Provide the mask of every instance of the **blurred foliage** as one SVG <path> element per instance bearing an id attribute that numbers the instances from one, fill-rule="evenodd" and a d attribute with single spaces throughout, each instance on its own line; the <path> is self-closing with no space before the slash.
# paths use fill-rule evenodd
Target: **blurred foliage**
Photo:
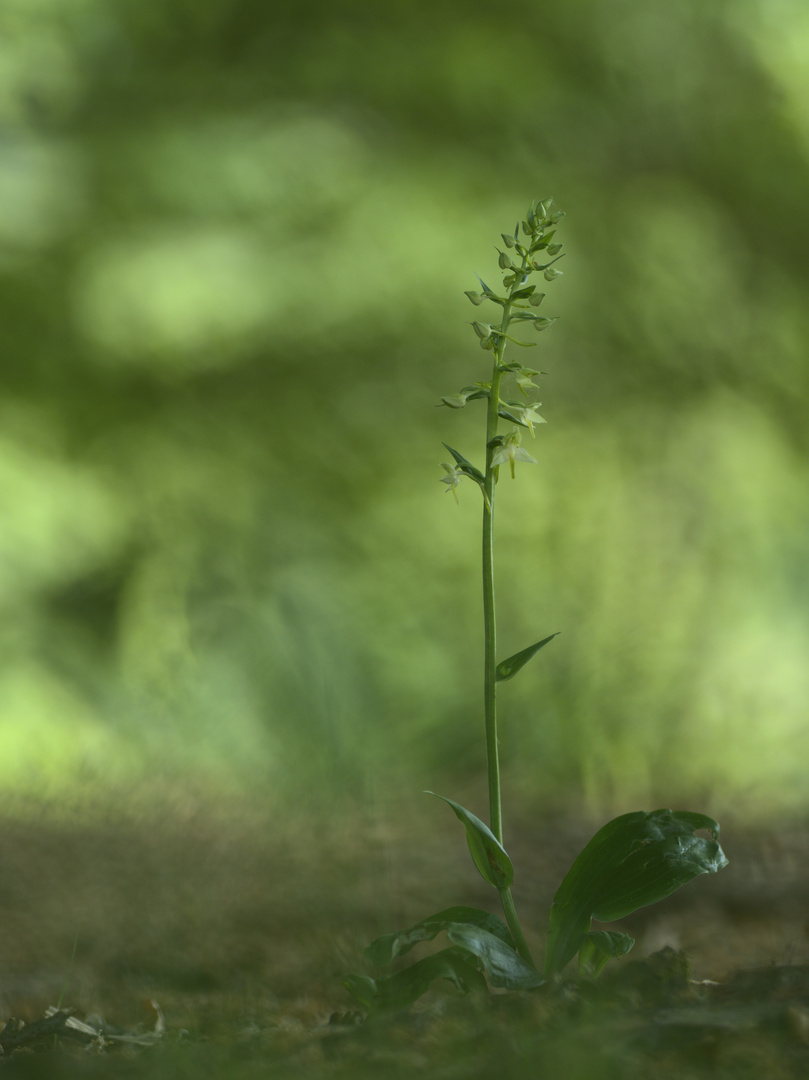
<path id="1" fill-rule="evenodd" d="M 697 793 L 707 811 L 742 797 L 782 809 L 805 805 L 809 544 L 806 402 L 809 388 L 805 190 L 809 181 L 809 20 L 800 0 L 576 0 L 567 4 L 450 2 L 264 4 L 251 0 L 5 0 L 0 18 L 0 380 L 0 597 L 0 779 L 7 788 L 135 783 L 144 776 L 192 777 L 270 795 L 381 798 L 470 776 L 481 764 L 477 492 L 461 489 L 461 508 L 438 496 L 443 438 L 475 460 L 480 418 L 432 408 L 440 396 L 485 375 L 463 291 L 494 270 L 492 245 L 534 198 L 553 194 L 564 209 L 565 275 L 546 302 L 563 320 L 539 345 L 547 426 L 531 449 L 541 461 L 500 499 L 499 583 L 504 656 L 553 631 L 562 635 L 503 693 L 507 778 L 527 800 L 660 805 Z"/>

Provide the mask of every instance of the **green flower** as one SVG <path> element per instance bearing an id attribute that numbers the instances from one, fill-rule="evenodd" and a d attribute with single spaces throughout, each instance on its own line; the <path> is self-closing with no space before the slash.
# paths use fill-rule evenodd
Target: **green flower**
<path id="1" fill-rule="evenodd" d="M 534 403 L 523 407 L 520 418 L 524 424 L 528 427 L 532 436 L 534 435 L 534 424 L 543 424 L 547 422 L 536 410 L 542 403 Z"/>
<path id="2" fill-rule="evenodd" d="M 446 463 L 441 463 L 446 475 L 439 480 L 448 485 L 448 491 L 452 491 L 456 503 L 458 503 L 458 498 L 456 489 L 465 474 L 459 469 Z"/>
<path id="3" fill-rule="evenodd" d="M 501 445 L 496 451 L 491 461 L 492 467 L 509 462 L 512 479 L 515 475 L 515 461 L 525 461 L 529 463 L 537 463 L 535 459 L 520 446 L 520 432 L 515 428 L 509 434 L 505 436 Z"/>
<path id="4" fill-rule="evenodd" d="M 516 381 L 521 391 L 525 396 L 529 391 L 538 389 L 538 384 L 534 383 L 533 379 L 541 373 L 533 369 L 525 368 L 521 368 L 516 375 Z"/>

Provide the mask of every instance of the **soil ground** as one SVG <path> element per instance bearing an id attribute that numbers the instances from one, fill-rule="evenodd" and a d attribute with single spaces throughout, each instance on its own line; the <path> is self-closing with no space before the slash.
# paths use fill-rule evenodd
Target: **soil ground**
<path id="1" fill-rule="evenodd" d="M 473 870 L 455 819 L 437 826 L 435 813 L 399 829 L 386 819 L 290 818 L 240 806 L 212 808 L 205 800 L 185 797 L 125 812 L 98 809 L 71 814 L 40 808 L 9 809 L 0 820 L 0 1024 L 12 1016 L 33 1025 L 63 996 L 63 1006 L 108 1031 L 149 1035 L 160 1011 L 166 1030 L 155 1047 L 65 1045 L 60 1036 L 4 1055 L 0 1067 L 25 1076 L 49 1062 L 45 1075 L 75 1075 L 76 1062 L 99 1075 L 276 1075 L 397 1076 L 431 1068 L 436 1076 L 522 1075 L 527 1065 L 572 1077 L 763 1076 L 809 1076 L 809 835 L 795 824 L 758 833 L 724 826 L 722 840 L 731 865 L 719 874 L 698 879 L 663 903 L 644 910 L 620 925 L 638 939 L 635 951 L 593 987 L 568 986 L 555 995 L 493 995 L 484 1002 L 433 991 L 417 1009 L 375 1025 L 358 1023 L 356 1005 L 340 985 L 343 974 L 363 970 L 362 949 L 372 938 L 458 902 L 496 910 L 496 898 Z M 518 873 L 514 896 L 535 955 L 540 955 L 550 898 L 593 828 L 561 816 L 543 820 L 515 835 L 508 846 Z"/>

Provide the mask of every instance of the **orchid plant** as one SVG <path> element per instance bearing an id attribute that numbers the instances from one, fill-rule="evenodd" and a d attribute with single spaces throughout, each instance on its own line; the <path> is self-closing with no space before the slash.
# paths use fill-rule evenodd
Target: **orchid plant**
<path id="1" fill-rule="evenodd" d="M 409 1007 L 438 979 L 447 979 L 463 992 L 495 987 L 526 991 L 554 982 L 577 953 L 580 973 L 596 977 L 611 958 L 626 954 L 635 942 L 625 932 L 592 930 L 592 921 L 615 922 L 641 907 L 660 901 L 698 875 L 717 872 L 728 863 L 718 842 L 719 824 L 703 813 L 663 810 L 623 814 L 603 826 L 575 859 L 552 901 L 544 965 L 536 965 L 519 921 L 511 891 L 515 871 L 503 842 L 497 701 L 497 685 L 512 678 L 557 635 L 551 634 L 497 663 L 494 575 L 494 524 L 496 488 L 501 468 L 507 466 L 513 479 L 517 462 L 537 463 L 521 444 L 521 434 L 545 422 L 532 398 L 540 371 L 504 357 L 508 343 L 524 349 L 535 344 L 512 336 L 519 323 L 541 333 L 556 321 L 538 313 L 545 296 L 530 279 L 538 274 L 547 283 L 560 277 L 561 244 L 556 239 L 557 226 L 564 216 L 550 199 L 534 202 L 512 233 L 501 234 L 504 250 L 497 248 L 503 285 L 494 290 L 479 278 L 480 290 L 465 293 L 474 306 L 492 305 L 496 319 L 471 322 L 481 348 L 492 355 L 491 377 L 441 399 L 440 405 L 459 411 L 475 400 L 484 403 L 486 420 L 484 468 L 478 468 L 454 447 L 444 444 L 452 459 L 441 479 L 457 500 L 459 484 L 470 479 L 482 495 L 483 630 L 483 692 L 489 804 L 488 825 L 454 800 L 441 795 L 463 825 L 473 863 L 486 882 L 497 891 L 504 919 L 481 909 L 459 905 L 439 912 L 405 929 L 378 938 L 365 951 L 375 975 L 348 975 L 343 984 L 370 1013 Z M 381 971 L 420 942 L 433 939 L 445 932 L 450 945 L 388 975 Z M 519 400 L 503 397 L 506 379 L 515 382 Z M 501 433 L 501 421 L 510 426 Z"/>

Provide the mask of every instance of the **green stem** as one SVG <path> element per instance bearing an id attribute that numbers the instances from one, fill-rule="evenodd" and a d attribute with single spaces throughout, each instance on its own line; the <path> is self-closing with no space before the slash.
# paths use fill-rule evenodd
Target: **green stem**
<path id="1" fill-rule="evenodd" d="M 496 703 L 496 633 L 493 542 L 495 471 L 491 464 L 494 450 L 489 445 L 497 432 L 500 374 L 499 365 L 504 345 L 502 341 L 496 352 L 490 392 L 487 427 L 486 471 L 484 489 L 483 527 L 482 540 L 484 635 L 484 707 L 488 776 L 490 827 L 497 840 L 502 843 L 502 819 Z"/>
<path id="2" fill-rule="evenodd" d="M 486 454 L 482 540 L 484 630 L 484 703 L 490 818 L 490 829 L 502 845 L 503 837 L 498 729 L 496 705 L 496 621 L 494 575 L 494 515 L 497 468 L 491 464 L 496 448 L 492 443 L 497 434 L 503 354 L 506 346 L 505 336 L 511 317 L 512 300 L 511 295 L 504 306 L 502 322 L 498 331 L 499 341 L 494 350 L 494 359 L 487 415 Z M 531 967 L 535 966 L 520 926 L 510 889 L 499 890 L 501 903 L 509 929 L 519 954 Z M 519 287 L 519 278 L 512 287 L 510 295 Z"/>
<path id="3" fill-rule="evenodd" d="M 511 317 L 512 302 L 510 297 L 504 305 L 502 323 L 496 332 L 500 335 L 498 344 L 495 348 L 487 415 L 486 453 L 482 539 L 483 599 L 484 623 L 484 706 L 489 796 L 490 829 L 501 844 L 503 839 L 498 730 L 496 706 L 496 624 L 494 574 L 494 514 L 497 467 L 491 466 L 496 447 L 491 444 L 497 434 L 502 360 L 506 345 L 505 336 Z M 515 282 L 511 294 L 519 287 L 519 282 Z"/>
<path id="4" fill-rule="evenodd" d="M 518 953 L 531 967 L 536 967 L 521 928 L 510 889 L 499 890 L 500 899 L 508 927 L 513 939 Z"/>

